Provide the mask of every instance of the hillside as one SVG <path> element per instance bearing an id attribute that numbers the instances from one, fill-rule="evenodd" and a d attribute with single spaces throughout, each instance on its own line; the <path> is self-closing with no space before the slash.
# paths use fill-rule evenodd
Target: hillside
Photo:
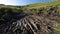
<path id="1" fill-rule="evenodd" d="M 51 2 L 43 2 L 32 4 L 26 6 L 25 8 L 29 8 L 27 9 L 32 8 L 36 8 L 45 7 L 52 6 L 59 5 L 60 7 L 60 0 L 55 0 Z"/>
<path id="2" fill-rule="evenodd" d="M 60 0 L 55 0 L 57 1 L 51 2 L 39 3 L 27 5 L 25 6 L 15 6 L 5 5 L 1 5 L 0 8 L 0 34 L 60 34 Z"/>

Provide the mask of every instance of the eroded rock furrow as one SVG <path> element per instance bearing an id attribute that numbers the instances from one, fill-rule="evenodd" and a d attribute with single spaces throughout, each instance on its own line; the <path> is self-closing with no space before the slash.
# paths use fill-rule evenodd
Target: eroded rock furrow
<path id="1" fill-rule="evenodd" d="M 42 16 L 37 16 L 37 15 L 30 15 L 20 19 L 21 19 L 13 22 L 7 22 L 6 24 L 2 24 L 2 25 L 0 25 L 0 34 L 57 34 L 54 32 L 54 27 L 53 26 L 54 26 L 54 23 L 58 22 L 57 19 L 54 20 L 53 19 L 52 20 L 50 18 L 47 18 Z M 59 20 L 60 18 L 58 19 Z M 53 18 L 53 17 L 52 17 Z"/>

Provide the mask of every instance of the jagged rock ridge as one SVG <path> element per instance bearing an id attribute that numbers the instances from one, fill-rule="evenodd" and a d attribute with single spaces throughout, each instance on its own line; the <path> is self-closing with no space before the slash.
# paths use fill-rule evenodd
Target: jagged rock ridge
<path id="1" fill-rule="evenodd" d="M 16 22 L 7 22 L 6 24 L 2 24 L 2 25 L 0 25 L 0 34 L 57 34 L 54 32 L 53 25 L 55 22 L 59 22 L 59 21 L 57 21 L 57 19 L 56 18 L 54 19 L 55 18 L 51 19 L 52 17 L 50 18 L 50 17 L 47 18 L 47 17 L 43 17 L 43 16 L 30 15 L 30 16 L 27 16 L 19 20 L 18 20 Z M 55 19 L 56 19 L 56 20 Z M 59 20 L 59 19 L 58 19 Z"/>

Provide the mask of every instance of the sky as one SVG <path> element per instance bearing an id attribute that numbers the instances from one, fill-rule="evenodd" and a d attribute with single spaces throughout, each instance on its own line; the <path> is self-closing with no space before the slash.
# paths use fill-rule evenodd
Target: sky
<path id="1" fill-rule="evenodd" d="M 54 0 L 0 0 L 0 4 L 11 5 L 25 5 L 34 3 L 43 2 L 49 2 Z"/>

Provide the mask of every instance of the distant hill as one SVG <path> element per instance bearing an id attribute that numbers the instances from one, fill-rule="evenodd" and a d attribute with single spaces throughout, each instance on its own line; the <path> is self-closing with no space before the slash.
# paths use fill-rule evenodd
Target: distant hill
<path id="1" fill-rule="evenodd" d="M 4 4 L 0 4 L 0 6 L 6 6 Z"/>
<path id="2" fill-rule="evenodd" d="M 27 9 L 31 8 L 35 8 L 44 7 L 51 6 L 60 5 L 60 0 L 55 0 L 57 1 L 50 2 L 46 2 L 40 3 L 30 4 L 25 7 L 25 8 L 29 8 Z"/>

